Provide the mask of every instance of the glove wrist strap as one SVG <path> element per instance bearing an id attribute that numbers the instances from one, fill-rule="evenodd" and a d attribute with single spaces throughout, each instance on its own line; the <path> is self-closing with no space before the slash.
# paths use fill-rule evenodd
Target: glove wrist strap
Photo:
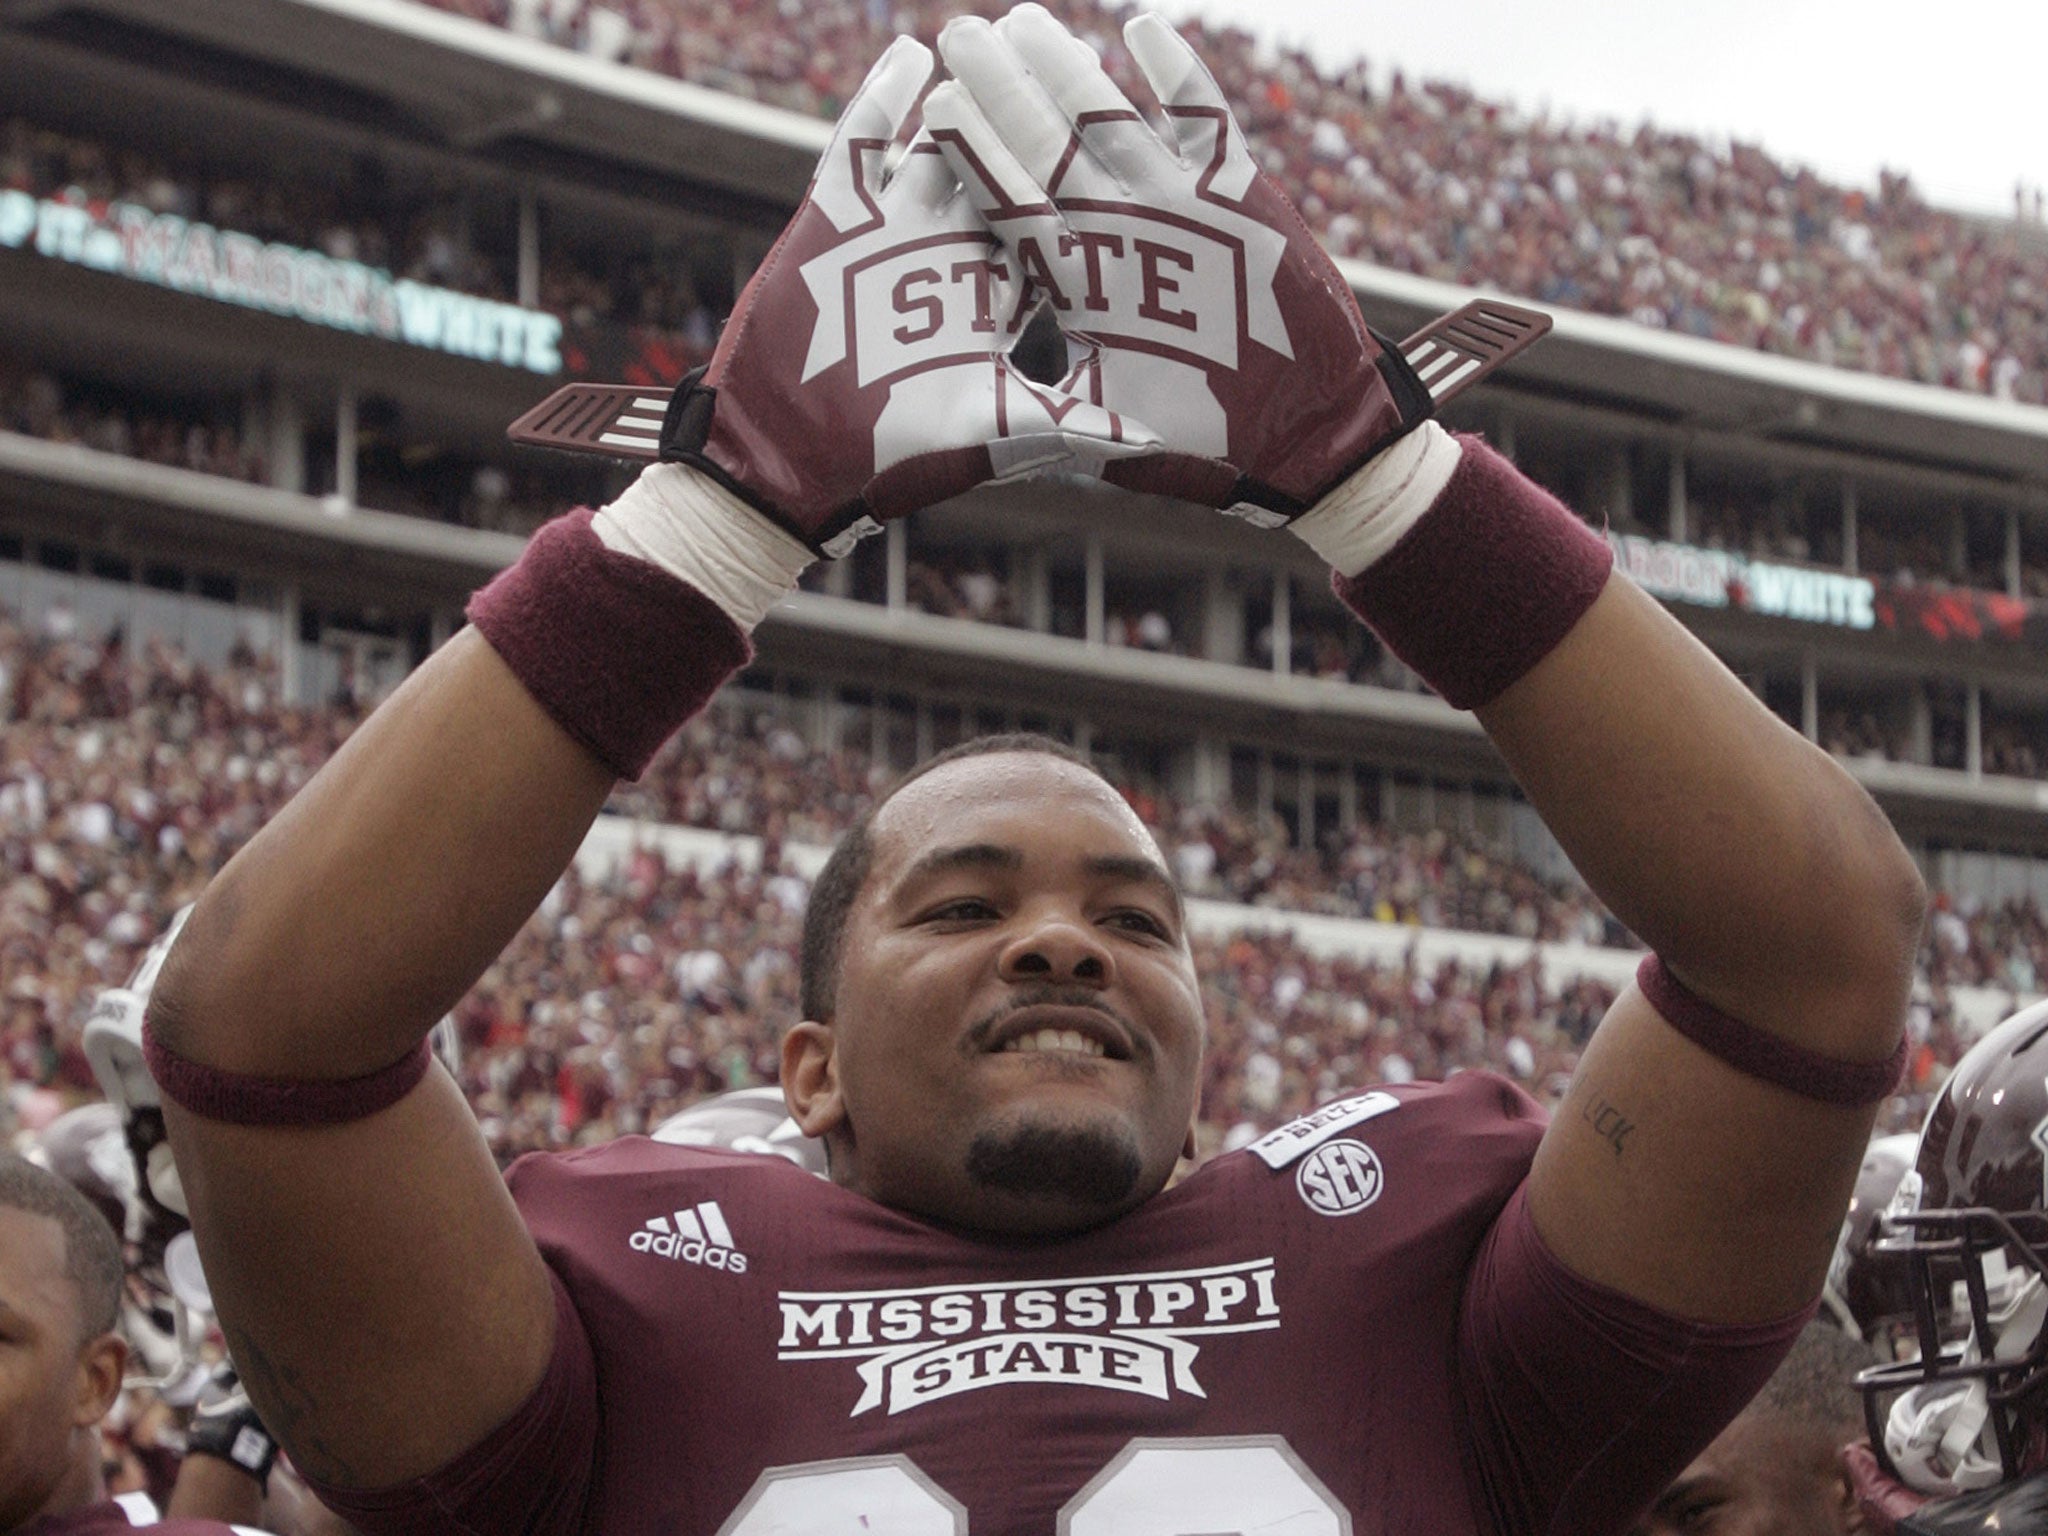
<path id="1" fill-rule="evenodd" d="M 1413 518 L 1395 540 L 1356 574 L 1332 578 L 1337 595 L 1446 701 L 1463 710 L 1483 706 L 1528 672 L 1564 638 L 1605 587 L 1614 559 L 1606 541 L 1477 438 L 1462 437 L 1458 460 L 1425 512 Z M 1427 467 L 1435 450 L 1424 444 L 1420 465 Z M 1398 488 L 1392 505 L 1413 510 Z M 1413 478 L 1417 487 L 1427 483 L 1418 468 Z"/>
<path id="2" fill-rule="evenodd" d="M 1386 553 L 1428 511 L 1447 484 L 1461 459 L 1460 443 L 1433 421 L 1426 421 L 1369 461 L 1310 510 L 1287 526 L 1343 577 L 1356 576 Z"/>
<path id="3" fill-rule="evenodd" d="M 769 609 L 789 593 L 814 557 L 803 544 L 766 520 L 715 480 L 682 463 L 650 465 L 617 500 L 595 514 L 590 527 L 608 550 L 647 561 L 715 602 L 739 628 L 750 633 Z"/>
<path id="4" fill-rule="evenodd" d="M 266 1493 L 269 1475 L 279 1454 L 279 1446 L 252 1409 L 246 1409 L 217 1418 L 201 1418 L 194 1423 L 187 1435 L 187 1454 L 209 1455 L 228 1462 L 253 1478 Z"/>

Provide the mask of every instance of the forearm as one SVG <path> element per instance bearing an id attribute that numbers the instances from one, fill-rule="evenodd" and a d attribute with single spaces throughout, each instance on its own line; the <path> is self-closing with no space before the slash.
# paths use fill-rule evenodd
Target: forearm
<path id="1" fill-rule="evenodd" d="M 1726 1012 L 1826 1054 L 1882 1057 L 1897 1033 L 1920 916 L 1918 875 L 1879 810 L 1832 761 L 1777 720 L 1704 647 L 1625 578 L 1612 576 L 1604 543 L 1476 439 L 1456 449 L 1432 427 L 1417 433 L 1297 529 L 1340 570 L 1339 594 L 1453 704 L 1474 709 L 1547 824 L 1600 897 L 1653 946 L 1683 983 Z"/>
<path id="2" fill-rule="evenodd" d="M 209 1455 L 190 1455 L 183 1462 L 165 1508 L 166 1520 L 207 1520 L 251 1527 L 259 1527 L 264 1511 L 264 1489 L 258 1479 L 228 1461 Z"/>
<path id="3" fill-rule="evenodd" d="M 810 552 L 691 470 L 660 464 L 599 513 L 575 512 L 542 528 L 517 564 L 474 598 L 467 629 L 424 664 L 212 883 L 172 951 L 150 1005 L 156 1045 L 213 1069 L 285 1079 L 356 1078 L 402 1059 L 520 928 L 574 852 L 619 776 L 638 776 L 663 741 L 751 657 L 750 629 L 795 582 Z"/>
<path id="4" fill-rule="evenodd" d="M 285 1077 L 349 1077 L 377 1069 L 409 1051 L 512 937 L 566 865 L 615 782 L 613 772 L 548 716 L 479 633 L 466 629 L 413 674 L 285 809 L 248 844 L 209 886 L 173 952 L 150 1015 L 157 1037 L 178 1053 L 230 1071 Z"/>
<path id="5" fill-rule="evenodd" d="M 1833 760 L 1779 721 L 1724 666 L 1639 588 L 1618 576 L 1561 643 L 1521 679 L 1477 713 L 1529 798 L 1589 884 L 1690 988 L 1728 1013 L 1827 1055 L 1850 1059 L 1882 1056 L 1892 1045 L 1903 1011 L 1924 896 L 1916 871 L 1882 812 Z"/>

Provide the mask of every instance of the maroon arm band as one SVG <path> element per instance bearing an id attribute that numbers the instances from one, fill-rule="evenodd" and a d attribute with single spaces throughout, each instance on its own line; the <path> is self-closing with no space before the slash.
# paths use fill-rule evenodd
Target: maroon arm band
<path id="1" fill-rule="evenodd" d="M 749 639 L 716 602 L 646 561 L 609 550 L 591 529 L 593 511 L 581 509 L 546 524 L 533 536 L 519 561 L 472 597 L 466 615 L 555 722 L 624 779 L 638 778 L 660 746 L 753 656 Z"/>
<path id="2" fill-rule="evenodd" d="M 162 1043 L 145 1018 L 142 1036 L 146 1066 L 162 1094 L 192 1114 L 219 1122 L 248 1126 L 288 1127 L 339 1124 L 366 1118 L 399 1101 L 417 1085 L 431 1062 L 430 1048 L 424 1037 L 415 1049 L 387 1067 L 365 1075 L 342 1079 L 277 1078 L 228 1071 L 189 1060 Z"/>
<path id="3" fill-rule="evenodd" d="M 1685 987 L 1653 953 L 1640 964 L 1636 982 L 1661 1017 L 1686 1038 L 1736 1070 L 1809 1099 L 1842 1106 L 1865 1106 L 1894 1094 L 1902 1079 L 1911 1047 L 1904 1032 L 1890 1057 L 1877 1062 L 1850 1062 L 1818 1054 L 1721 1012 Z"/>
<path id="4" fill-rule="evenodd" d="M 1527 672 L 1562 640 L 1604 588 L 1614 559 L 1607 542 L 1477 437 L 1460 436 L 1461 461 L 1429 510 L 1384 555 L 1353 577 L 1332 576 L 1336 593 L 1398 657 L 1453 707 L 1470 710 L 1488 703 Z"/>

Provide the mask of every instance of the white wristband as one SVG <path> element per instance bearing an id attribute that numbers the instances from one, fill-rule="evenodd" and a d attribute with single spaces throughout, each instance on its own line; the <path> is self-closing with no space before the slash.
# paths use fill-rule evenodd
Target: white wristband
<path id="1" fill-rule="evenodd" d="M 1462 459 L 1462 450 L 1456 439 L 1431 419 L 1376 456 L 1288 527 L 1339 572 L 1346 577 L 1357 575 L 1386 553 L 1432 506 Z"/>
<path id="2" fill-rule="evenodd" d="M 772 606 L 791 591 L 814 557 L 811 551 L 708 476 L 682 463 L 661 463 L 647 468 L 621 496 L 593 516 L 592 530 L 609 550 L 645 560 L 695 588 L 716 603 L 742 630 L 750 632 Z"/>

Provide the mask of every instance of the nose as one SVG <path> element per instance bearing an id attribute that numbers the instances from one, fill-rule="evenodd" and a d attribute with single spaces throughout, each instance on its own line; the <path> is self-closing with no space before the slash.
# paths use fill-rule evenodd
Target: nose
<path id="1" fill-rule="evenodd" d="M 1005 980 L 1024 982 L 1074 982 L 1105 988 L 1114 976 L 1112 954 L 1091 925 L 1063 914 L 1049 914 L 1027 923 L 1004 948 L 999 959 L 999 971 Z"/>

